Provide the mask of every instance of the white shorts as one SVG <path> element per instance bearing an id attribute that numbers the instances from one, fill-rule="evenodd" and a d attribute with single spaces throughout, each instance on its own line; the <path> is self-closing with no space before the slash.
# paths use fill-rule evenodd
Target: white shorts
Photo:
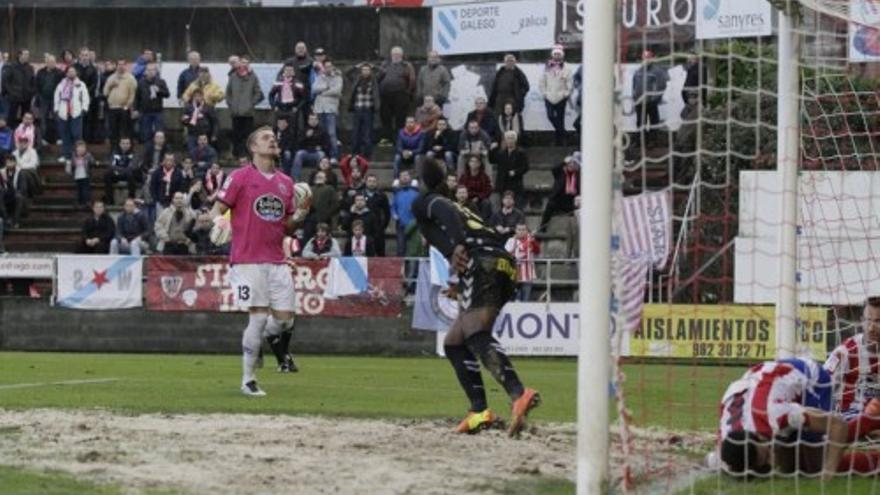
<path id="1" fill-rule="evenodd" d="M 278 311 L 293 312 L 295 308 L 295 295 L 293 278 L 288 265 L 284 264 L 267 264 L 241 264 L 233 265 L 230 269 L 230 282 L 233 288 L 236 302 L 239 307 L 246 310 L 252 307 L 266 307 Z"/>

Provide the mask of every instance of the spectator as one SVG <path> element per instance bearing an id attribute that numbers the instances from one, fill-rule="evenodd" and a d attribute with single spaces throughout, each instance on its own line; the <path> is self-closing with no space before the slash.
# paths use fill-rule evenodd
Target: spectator
<path id="1" fill-rule="evenodd" d="M 115 201 L 114 196 L 114 185 L 118 182 L 123 181 L 127 182 L 128 192 L 128 198 L 134 198 L 136 190 L 136 181 L 132 179 L 132 174 L 136 166 L 132 146 L 131 139 L 127 137 L 122 137 L 117 147 L 117 151 L 112 154 L 110 165 L 104 176 L 105 189 L 104 200 L 105 204 L 113 205 Z"/>
<path id="2" fill-rule="evenodd" d="M 364 192 L 358 192 L 354 197 L 354 201 L 350 209 L 347 218 L 347 222 L 343 227 L 350 236 L 352 233 L 351 226 L 355 221 L 360 220 L 364 226 L 364 230 L 367 235 L 375 240 L 380 235 L 385 235 L 380 231 L 378 215 L 370 209 L 367 203 Z"/>
<path id="3" fill-rule="evenodd" d="M 201 90 L 196 90 L 192 93 L 190 102 L 187 104 L 181 120 L 187 132 L 187 146 L 190 154 L 194 153 L 198 143 L 198 136 L 205 135 L 209 142 L 216 142 L 216 137 L 219 126 L 215 110 L 204 102 L 203 94 Z"/>
<path id="4" fill-rule="evenodd" d="M 0 254 L 5 253 L 4 240 L 3 242 L 5 230 L 8 228 L 8 218 L 4 200 L 7 188 L 1 173 L 0 176 Z"/>
<path id="5" fill-rule="evenodd" d="M 147 69 L 150 64 L 155 62 L 154 52 L 149 49 L 144 49 L 140 55 L 135 60 L 132 70 L 132 75 L 138 82 L 142 80 L 146 74 Z"/>
<path id="6" fill-rule="evenodd" d="M 582 71 L 583 65 L 580 65 L 574 75 L 572 86 L 572 91 L 569 97 L 569 105 L 574 112 L 575 116 L 573 123 L 577 136 L 580 136 L 581 132 L 581 122 L 582 104 L 581 100 L 582 92 Z"/>
<path id="7" fill-rule="evenodd" d="M 496 168 L 495 185 L 495 191 L 500 192 L 510 190 L 516 195 L 516 203 L 518 207 L 522 208 L 525 202 L 524 187 L 524 178 L 529 169 L 529 161 L 528 156 L 522 149 L 517 146 L 517 134 L 513 131 L 507 131 L 501 148 L 495 151 L 493 159 Z"/>
<path id="8" fill-rule="evenodd" d="M 406 117 L 405 126 L 399 131 L 396 143 L 396 149 L 394 158 L 393 169 L 394 178 L 397 178 L 401 169 L 401 165 L 405 165 L 409 169 L 415 168 L 417 162 L 423 154 L 424 150 L 424 134 L 414 117 Z"/>
<path id="9" fill-rule="evenodd" d="M 72 159 L 66 163 L 66 172 L 73 176 L 77 191 L 76 201 L 79 207 L 88 207 L 91 201 L 91 194 L 90 177 L 92 168 L 97 164 L 92 155 L 87 150 L 86 143 L 81 140 L 76 142 Z"/>
<path id="10" fill-rule="evenodd" d="M 17 52 L 16 61 L 5 65 L 2 74 L 2 94 L 7 100 L 8 107 L 6 119 L 10 126 L 14 128 L 19 122 L 24 113 L 30 111 L 31 103 L 35 93 L 35 81 L 34 68 L 29 62 L 30 53 L 26 48 Z"/>
<path id="11" fill-rule="evenodd" d="M 296 146 L 296 134 L 289 124 L 289 120 L 287 117 L 277 118 L 274 130 L 277 143 L 281 153 L 281 167 L 285 174 L 291 176 L 294 155 Z"/>
<path id="12" fill-rule="evenodd" d="M 77 77 L 77 71 L 75 67 L 68 67 L 65 79 L 60 82 L 54 91 L 54 107 L 58 123 L 58 132 L 62 141 L 62 159 L 71 159 L 74 151 L 74 143 L 83 139 L 83 120 L 90 107 L 90 98 L 87 85 Z"/>
<path id="13" fill-rule="evenodd" d="M 390 59 L 382 63 L 378 80 L 381 105 L 380 109 L 384 138 L 382 144 L 389 145 L 397 130 L 403 128 L 416 87 L 416 78 L 414 69 L 411 63 L 403 59 L 404 55 L 402 48 L 395 46 L 390 50 Z"/>
<path id="14" fill-rule="evenodd" d="M 230 55 L 228 58 L 229 69 L 227 73 L 228 76 L 232 76 L 239 68 L 241 65 L 241 58 L 237 55 Z"/>
<path id="15" fill-rule="evenodd" d="M 212 108 L 225 99 L 225 92 L 219 85 L 213 82 L 208 66 L 203 66 L 198 69 L 198 78 L 191 83 L 185 91 L 183 95 L 183 102 L 188 103 L 192 100 L 193 94 L 197 91 L 201 91 L 204 103 Z"/>
<path id="16" fill-rule="evenodd" d="M 637 121 L 637 126 L 640 130 L 644 122 L 648 121 L 649 125 L 648 129 L 661 123 L 659 112 L 659 105 L 662 101 L 668 80 L 668 74 L 666 68 L 656 63 L 654 53 L 650 50 L 644 50 L 642 66 L 633 74 L 633 98 Z"/>
<path id="17" fill-rule="evenodd" d="M 145 145 L 139 160 L 138 170 L 140 175 L 147 176 L 157 168 L 161 166 L 166 155 L 170 153 L 170 148 L 166 142 L 166 137 L 164 131 L 159 131 L 154 134 L 152 141 Z M 143 178 L 137 181 L 140 185 L 144 182 Z"/>
<path id="18" fill-rule="evenodd" d="M 232 131 L 231 135 L 233 151 L 233 155 L 237 157 L 246 155 L 248 151 L 245 142 L 253 129 L 254 117 L 254 107 L 264 99 L 257 75 L 251 70 L 249 58 L 242 56 L 234 73 L 230 74 L 226 90 L 226 98 L 232 120 Z"/>
<path id="19" fill-rule="evenodd" d="M 156 205 L 157 215 L 161 215 L 162 211 L 170 206 L 176 193 L 186 193 L 184 178 L 181 170 L 177 167 L 174 154 L 169 153 L 163 156 L 162 166 L 155 169 L 152 173 L 150 179 L 150 195 Z"/>
<path id="20" fill-rule="evenodd" d="M 374 114 L 379 107 L 378 84 L 373 75 L 371 64 L 364 63 L 359 66 L 359 75 L 356 81 L 350 97 L 349 110 L 352 114 L 352 154 L 365 156 L 368 160 L 372 157 Z"/>
<path id="21" fill-rule="evenodd" d="M 487 102 L 484 96 L 478 96 L 475 100 L 475 108 L 467 114 L 466 122 L 477 121 L 481 129 L 487 133 L 493 143 L 497 143 L 500 139 L 498 128 L 498 123 L 496 115 L 491 109 L 487 107 Z"/>
<path id="22" fill-rule="evenodd" d="M 195 253 L 195 246 L 189 235 L 195 221 L 195 212 L 186 205 L 186 198 L 183 192 L 178 191 L 173 194 L 171 203 L 159 215 L 155 223 L 154 230 L 157 240 L 157 251 L 165 255 L 186 255 Z"/>
<path id="23" fill-rule="evenodd" d="M 308 118 L 307 123 L 300 135 L 298 142 L 298 146 L 299 150 L 295 154 L 292 177 L 298 180 L 301 174 L 304 161 L 317 162 L 326 155 L 325 151 L 328 147 L 327 136 L 323 128 L 320 126 L 318 117 L 314 114 L 310 114 Z"/>
<path id="24" fill-rule="evenodd" d="M 699 56 L 695 54 L 689 54 L 683 68 L 686 74 L 682 92 L 682 100 L 686 105 L 693 100 L 701 100 L 705 101 L 707 93 L 705 85 L 708 80 L 706 66 L 702 64 Z"/>
<path id="25" fill-rule="evenodd" d="M 116 224 L 115 237 L 110 244 L 110 254 L 128 254 L 136 256 L 140 256 L 147 251 L 148 247 L 147 239 L 150 234 L 150 227 L 144 214 L 136 209 L 134 198 L 129 198 L 124 201 L 123 212 L 117 217 Z"/>
<path id="26" fill-rule="evenodd" d="M 15 148 L 14 133 L 12 129 L 8 127 L 4 118 L 0 117 L 0 155 L 5 155 L 12 152 Z"/>
<path id="27" fill-rule="evenodd" d="M 573 83 L 572 70 L 565 64 L 563 47 L 557 44 L 551 52 L 551 57 L 546 64 L 540 80 L 540 91 L 544 96 L 547 115 L 555 131 L 554 138 L 556 146 L 565 146 L 566 142 L 565 117 L 566 104 L 571 93 Z"/>
<path id="28" fill-rule="evenodd" d="M 339 211 L 339 204 L 338 195 L 336 189 L 328 184 L 325 176 L 323 172 L 318 172 L 315 177 L 314 183 L 312 186 L 312 207 L 308 214 L 304 223 L 305 239 L 310 239 L 314 236 L 318 224 L 332 225 Z"/>
<path id="29" fill-rule="evenodd" d="M 456 133 L 449 128 L 448 122 L 443 116 L 437 120 L 436 128 L 431 133 L 426 133 L 425 146 L 427 158 L 434 158 L 441 159 L 445 162 L 447 172 L 456 170 L 456 154 L 457 146 Z"/>
<path id="30" fill-rule="evenodd" d="M 28 208 L 29 194 L 27 181 L 18 167 L 15 158 L 8 154 L 5 159 L 5 166 L 0 172 L 0 189 L 3 193 L 2 202 L 6 217 L 6 227 L 14 229 L 19 227 L 21 219 L 25 214 Z"/>
<path id="31" fill-rule="evenodd" d="M 56 59 L 51 55 L 47 53 L 44 59 L 45 65 L 36 73 L 35 84 L 36 95 L 35 100 L 35 104 L 38 114 L 39 124 L 42 130 L 43 145 L 56 142 L 57 126 L 54 116 L 54 97 L 55 91 L 58 85 L 64 78 L 64 70 L 56 66 Z"/>
<path id="32" fill-rule="evenodd" d="M 227 246 L 217 246 L 211 241 L 210 234 L 213 226 L 213 222 L 209 212 L 203 211 L 197 214 L 196 219 L 190 232 L 189 236 L 193 243 L 195 254 L 200 255 L 217 255 L 226 254 Z"/>
<path id="33" fill-rule="evenodd" d="M 539 232 L 545 231 L 550 220 L 555 215 L 571 213 L 575 208 L 575 200 L 580 194 L 580 175 L 581 157 L 580 152 L 575 152 L 572 156 L 566 157 L 563 162 L 553 169 L 554 184 L 540 223 Z"/>
<path id="34" fill-rule="evenodd" d="M 298 128 L 298 122 L 302 108 L 307 102 L 305 91 L 305 85 L 298 79 L 294 65 L 286 63 L 281 72 L 280 78 L 274 82 L 269 94 L 269 103 L 275 114 L 275 119 L 285 119 L 292 128 L 295 133 Z"/>
<path id="35" fill-rule="evenodd" d="M 61 72 L 62 78 L 67 68 L 75 64 L 76 60 L 76 56 L 71 50 L 67 49 L 63 49 L 59 55 L 59 59 L 57 63 L 57 67 Z"/>
<path id="36" fill-rule="evenodd" d="M 319 47 L 314 52 L 314 57 L 313 62 L 306 72 L 306 78 L 308 82 L 310 111 L 317 113 L 313 107 L 315 99 L 317 95 L 314 87 L 315 83 L 324 70 L 324 64 L 328 59 L 325 50 Z"/>
<path id="37" fill-rule="evenodd" d="M 370 210 L 375 216 L 377 223 L 377 228 L 378 234 L 373 237 L 378 256 L 386 256 L 386 245 L 384 233 L 391 219 L 391 213 L 390 206 L 387 195 L 379 189 L 378 177 L 374 174 L 368 174 L 366 178 L 365 185 L 363 192 L 367 201 L 367 205 Z"/>
<path id="38" fill-rule="evenodd" d="M 453 172 L 447 172 L 446 182 L 447 194 L 449 199 L 455 201 L 456 197 L 456 193 L 458 186 L 458 179 L 457 175 Z"/>
<path id="39" fill-rule="evenodd" d="M 184 103 L 184 96 L 190 85 L 198 79 L 200 72 L 200 54 L 196 51 L 190 51 L 187 55 L 188 66 L 184 69 L 178 77 L 176 96 L 179 102 Z"/>
<path id="40" fill-rule="evenodd" d="M 107 99 L 108 109 L 108 127 L 111 144 L 116 144 L 122 136 L 131 137 L 131 115 L 137 91 L 137 83 L 135 79 L 127 70 L 126 61 L 121 59 L 117 64 L 115 73 L 107 79 L 104 89 L 104 95 Z"/>
<path id="41" fill-rule="evenodd" d="M 35 120 L 33 112 L 28 111 L 23 114 L 21 122 L 16 128 L 14 134 L 14 142 L 18 143 L 23 139 L 26 141 L 29 148 L 36 148 L 40 135 L 39 131 L 34 122 Z"/>
<path id="42" fill-rule="evenodd" d="M 225 174 L 218 163 L 214 162 L 211 165 L 204 179 L 204 186 L 207 197 L 207 201 L 212 204 L 216 199 L 216 197 L 222 187 L 225 180 Z"/>
<path id="43" fill-rule="evenodd" d="M 188 207 L 197 212 L 208 207 L 209 203 L 208 195 L 205 189 L 203 180 L 198 178 L 193 178 L 187 189 L 186 198 L 186 203 Z"/>
<path id="44" fill-rule="evenodd" d="M 344 183 L 346 187 L 353 187 L 358 188 L 362 186 L 363 179 L 369 168 L 369 163 L 367 159 L 359 155 L 349 154 L 341 158 L 339 165 L 340 172 Z"/>
<path id="45" fill-rule="evenodd" d="M 448 100 L 451 83 L 451 75 L 449 71 L 441 62 L 440 57 L 437 51 L 432 50 L 427 53 L 427 64 L 420 69 L 417 78 L 417 82 L 416 101 L 423 101 L 425 96 L 431 96 L 436 104 L 442 107 Z"/>
<path id="46" fill-rule="evenodd" d="M 330 236 L 330 227 L 325 223 L 318 223 L 315 237 L 309 240 L 303 249 L 302 256 L 308 259 L 322 259 L 341 256 L 340 248 L 337 241 Z"/>
<path id="47" fill-rule="evenodd" d="M 92 205 L 92 215 L 85 221 L 82 231 L 82 237 L 77 252 L 83 254 L 108 254 L 110 245 L 115 236 L 115 228 L 113 220 L 106 211 L 103 202 L 99 201 L 95 201 Z"/>
<path id="48" fill-rule="evenodd" d="M 481 215 L 484 219 L 488 219 L 491 214 L 491 206 L 489 200 L 492 190 L 492 186 L 491 181 L 484 168 L 483 163 L 479 156 L 474 155 L 470 155 L 467 161 L 467 167 L 464 173 L 458 177 L 459 184 L 465 186 L 469 193 L 469 199 L 476 207 L 475 211 Z"/>
<path id="49" fill-rule="evenodd" d="M 412 180 L 408 171 L 405 170 L 401 172 L 398 186 L 394 192 L 391 207 L 391 214 L 392 218 L 396 223 L 397 256 L 401 257 L 406 255 L 407 238 L 406 234 L 411 225 L 416 222 L 412 209 L 412 205 L 419 193 L 418 187 L 416 182 Z"/>
<path id="50" fill-rule="evenodd" d="M 354 197 L 358 192 L 362 192 L 365 188 L 365 180 L 359 168 L 356 167 L 349 170 L 350 175 L 348 180 L 344 182 L 344 187 L 341 194 L 341 200 L 340 205 L 343 216 L 347 216 L 346 212 L 349 210 L 354 201 Z"/>
<path id="51" fill-rule="evenodd" d="M 459 183 L 454 190 L 454 197 L 453 199 L 456 204 L 462 208 L 470 211 L 475 214 L 479 215 L 479 207 L 470 199 L 471 195 L 465 185 Z"/>
<path id="52" fill-rule="evenodd" d="M 459 149 L 457 170 L 459 174 L 464 172 L 466 162 L 468 155 L 478 155 L 486 165 L 488 161 L 488 155 L 491 150 L 497 147 L 497 143 L 493 143 L 487 133 L 481 129 L 478 122 L 473 120 L 468 122 L 466 127 L 461 133 L 458 140 L 458 147 Z"/>
<path id="53" fill-rule="evenodd" d="M 332 165 L 330 159 L 325 156 L 319 160 L 316 170 L 310 174 L 308 182 L 310 184 L 314 184 L 314 180 L 318 173 L 323 173 L 326 179 L 326 183 L 335 189 L 339 187 L 339 179 L 335 172 L 332 169 Z"/>
<path id="54" fill-rule="evenodd" d="M 343 254 L 344 256 L 371 257 L 375 256 L 374 240 L 364 233 L 364 226 L 362 220 L 355 220 L 352 224 L 352 234 L 349 238 Z"/>
<path id="55" fill-rule="evenodd" d="M 518 142 L 521 146 L 527 144 L 523 141 L 525 140 L 523 120 L 521 113 L 516 112 L 514 104 L 508 101 L 503 106 L 502 112 L 498 117 L 499 140 L 503 140 L 507 132 L 511 131 L 515 132 L 518 138 Z"/>
<path id="56" fill-rule="evenodd" d="M 111 60 L 107 60 L 102 62 L 94 62 L 97 70 L 97 86 L 95 95 L 92 104 L 94 116 L 90 121 L 93 126 L 90 144 L 102 144 L 107 140 L 109 122 L 110 118 L 107 97 L 104 92 L 107 80 L 115 75 L 117 63 Z"/>
<path id="57" fill-rule="evenodd" d="M 314 61 L 309 54 L 306 42 L 300 41 L 295 44 L 294 51 L 294 55 L 284 61 L 284 65 L 289 65 L 293 67 L 299 80 L 303 82 L 305 90 L 305 95 L 310 95 L 309 80 Z M 309 106 L 307 102 L 308 97 L 302 111 L 309 113 Z M 281 72 L 280 70 L 276 79 L 281 79 Z"/>
<path id="58" fill-rule="evenodd" d="M 218 159 L 218 154 L 215 148 L 209 142 L 208 134 L 202 133 L 197 136 L 195 148 L 190 151 L 190 157 L 196 168 L 196 175 L 199 177 L 204 177 L 208 170 Z"/>
<path id="59" fill-rule="evenodd" d="M 323 69 L 313 82 L 312 87 L 312 94 L 315 95 L 313 110 L 318 116 L 320 123 L 327 133 L 329 141 L 329 153 L 331 158 L 335 160 L 339 159 L 339 151 L 337 133 L 337 118 L 343 83 L 341 75 L 330 60 L 324 60 Z"/>
<path id="60" fill-rule="evenodd" d="M 23 136 L 18 138 L 16 150 L 12 154 L 16 161 L 18 169 L 21 171 L 22 177 L 27 183 L 28 199 L 31 199 L 36 195 L 40 193 L 40 178 L 38 174 L 38 169 L 40 162 L 37 152 L 30 144 L 27 138 Z"/>
<path id="61" fill-rule="evenodd" d="M 574 198 L 574 209 L 573 214 L 568 217 L 567 221 L 568 227 L 567 225 L 566 249 L 565 254 L 567 258 L 577 258 L 580 252 L 579 247 L 580 211 L 581 206 L 580 201 L 580 195 Z"/>
<path id="62" fill-rule="evenodd" d="M 505 190 L 502 196 L 501 207 L 492 216 L 489 223 L 498 233 L 506 237 L 510 237 L 514 235 L 517 224 L 524 223 L 526 219 L 524 213 L 519 209 L 515 207 L 515 193 L 510 190 Z"/>
<path id="63" fill-rule="evenodd" d="M 516 57 L 509 53 L 504 56 L 504 65 L 496 72 L 489 98 L 488 105 L 501 115 L 504 103 L 510 101 L 514 103 L 514 108 L 516 113 L 523 113 L 525 98 L 528 93 L 530 88 L 528 80 L 525 74 L 517 65 Z"/>
<path id="64" fill-rule="evenodd" d="M 166 82 L 159 76 L 158 67 L 155 63 L 149 63 L 139 80 L 134 103 L 135 115 L 139 119 L 141 139 L 142 143 L 150 142 L 155 132 L 165 129 L 164 128 L 162 117 L 164 99 L 171 96 Z"/>
<path id="65" fill-rule="evenodd" d="M 525 222 L 519 222 L 515 228 L 515 236 L 507 240 L 504 248 L 515 258 L 517 265 L 517 287 L 516 300 L 524 302 L 530 301 L 532 288 L 532 282 L 536 276 L 536 271 L 534 261 L 534 257 L 540 253 L 540 245 L 531 234 Z"/>
<path id="66" fill-rule="evenodd" d="M 433 132 L 439 119 L 443 117 L 442 109 L 435 102 L 433 96 L 428 95 L 423 98 L 423 104 L 416 109 L 415 118 L 421 127 L 423 132 L 429 134 Z"/>
<path id="67" fill-rule="evenodd" d="M 183 190 L 187 192 L 197 179 L 192 160 L 190 157 L 184 157 L 181 163 L 181 167 L 180 168 L 183 179 Z M 193 209 L 198 209 L 197 207 L 193 207 Z"/>
<path id="68" fill-rule="evenodd" d="M 98 131 L 99 96 L 102 96 L 103 85 L 99 84 L 100 74 L 91 57 L 89 47 L 81 47 L 77 61 L 73 66 L 76 72 L 76 78 L 84 84 L 87 98 L 83 100 L 86 104 L 82 107 L 81 114 L 82 118 L 81 125 L 80 137 L 74 140 L 84 139 L 88 142 L 98 142 L 95 135 Z M 63 115 L 58 104 L 58 98 L 56 92 L 55 103 L 56 114 Z M 71 141 L 68 159 L 73 152 L 73 141 Z M 70 75 L 69 68 L 65 70 L 66 77 L 73 79 Z"/>

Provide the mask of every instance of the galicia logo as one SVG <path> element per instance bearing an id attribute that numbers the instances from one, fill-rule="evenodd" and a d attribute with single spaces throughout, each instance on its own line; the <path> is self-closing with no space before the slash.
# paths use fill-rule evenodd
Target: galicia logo
<path id="1" fill-rule="evenodd" d="M 437 40 L 444 50 L 450 49 L 454 40 L 458 37 L 458 30 L 456 26 L 458 16 L 457 9 L 451 9 L 439 10 L 437 18 L 440 24 L 439 28 L 435 28 L 437 33 Z"/>
<path id="2" fill-rule="evenodd" d="M 721 0 L 705 0 L 705 4 L 703 10 L 703 16 L 705 20 L 712 20 L 719 13 L 721 5 Z"/>

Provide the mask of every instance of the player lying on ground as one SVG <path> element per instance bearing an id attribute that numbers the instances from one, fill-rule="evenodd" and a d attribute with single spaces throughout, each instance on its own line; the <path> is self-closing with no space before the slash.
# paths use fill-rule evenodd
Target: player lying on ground
<path id="1" fill-rule="evenodd" d="M 833 388 L 834 410 L 847 418 L 857 417 L 877 393 L 876 389 L 880 384 L 880 363 L 878 363 L 878 352 L 880 352 L 880 304 L 880 297 L 869 297 L 865 302 L 862 319 L 862 332 L 848 338 L 832 351 L 823 367 L 832 375 Z"/>
<path id="2" fill-rule="evenodd" d="M 720 438 L 720 458 L 729 474 L 736 476 L 770 475 L 775 471 L 783 473 L 821 474 L 825 479 L 839 472 L 853 472 L 867 474 L 875 472 L 880 461 L 880 452 L 844 452 L 850 441 L 847 422 L 831 412 L 831 381 L 829 373 L 813 361 L 798 358 L 761 363 L 751 368 L 741 378 L 730 385 L 724 395 L 721 403 Z"/>
<path id="3" fill-rule="evenodd" d="M 455 431 L 465 433 L 474 433 L 492 425 L 498 418 L 488 407 L 477 357 L 503 387 L 513 402 L 508 434 L 516 436 L 523 427 L 529 411 L 539 403 L 539 394 L 534 390 L 523 386 L 502 347 L 492 334 L 494 322 L 501 309 L 514 294 L 516 272 L 513 259 L 504 248 L 504 240 L 475 213 L 451 202 L 445 190 L 445 164 L 428 158 L 423 165 L 422 181 L 427 190 L 421 193 L 412 205 L 412 210 L 423 236 L 447 258 L 459 278 L 457 292 L 459 303 L 459 314 L 446 335 L 444 349 L 460 383 L 471 403 L 470 411 Z"/>
<path id="4" fill-rule="evenodd" d="M 295 299 L 293 280 L 285 260 L 282 245 L 286 230 L 294 230 L 301 215 L 296 215 L 294 182 L 276 168 L 276 161 L 281 152 L 271 127 L 261 127 L 248 136 L 247 145 L 252 161 L 231 173 L 223 185 L 212 212 L 215 222 L 212 238 L 222 243 L 224 236 L 231 236 L 232 242 L 230 253 L 230 278 L 239 307 L 248 308 L 249 320 L 242 337 L 243 365 L 242 391 L 245 395 L 260 396 L 266 395 L 257 384 L 255 372 L 263 331 L 268 335 L 273 352 L 282 364 L 289 369 L 293 364 L 287 350 L 294 319 Z M 223 216 L 228 210 L 232 211 L 231 220 L 225 221 Z"/>

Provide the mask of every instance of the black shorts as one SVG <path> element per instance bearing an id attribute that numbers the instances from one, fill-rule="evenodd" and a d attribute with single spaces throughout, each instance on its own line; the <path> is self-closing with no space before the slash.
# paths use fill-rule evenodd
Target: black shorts
<path id="1" fill-rule="evenodd" d="M 515 293 L 516 279 L 516 267 L 513 258 L 508 255 L 489 253 L 472 253 L 468 268 L 458 281 L 460 311 L 488 307 L 499 309 L 511 299 Z"/>

